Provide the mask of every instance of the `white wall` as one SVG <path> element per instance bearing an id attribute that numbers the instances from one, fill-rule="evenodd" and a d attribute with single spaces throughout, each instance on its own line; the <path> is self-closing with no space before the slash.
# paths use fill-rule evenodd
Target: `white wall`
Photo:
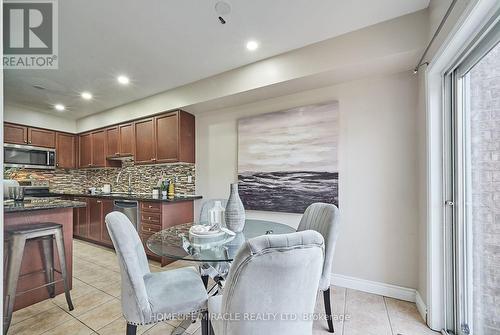
<path id="1" fill-rule="evenodd" d="M 340 118 L 340 206 L 342 214 L 342 227 L 335 258 L 334 273 L 413 288 L 417 288 L 418 246 L 417 236 L 418 222 L 417 148 L 415 123 L 416 119 L 417 85 L 416 77 L 407 72 L 382 77 L 360 80 L 271 99 L 237 107 L 204 113 L 197 115 L 197 192 L 206 198 L 227 197 L 230 183 L 237 180 L 237 119 L 246 116 L 260 114 L 308 104 L 333 100 L 339 100 Z M 270 219 L 297 227 L 301 215 L 264 212 L 247 212 L 248 217 Z M 200 201 L 196 205 L 199 212 Z"/>
<path id="2" fill-rule="evenodd" d="M 38 112 L 27 108 L 13 105 L 5 105 L 4 110 L 4 122 L 12 122 L 32 126 L 74 133 L 76 132 L 76 121 L 74 120 L 56 116 L 51 114 Z"/>

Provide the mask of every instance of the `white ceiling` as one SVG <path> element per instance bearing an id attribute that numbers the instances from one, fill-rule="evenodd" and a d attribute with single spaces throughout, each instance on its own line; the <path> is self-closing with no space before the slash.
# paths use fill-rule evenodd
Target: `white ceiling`
<path id="1" fill-rule="evenodd" d="M 150 0 L 146 1 L 118 0 L 65 0 L 59 2 L 59 70 L 5 70 L 5 104 L 14 104 L 75 119 L 89 115 L 263 59 L 422 9 L 428 6 L 430 0 L 378 0 L 374 1 L 358 0 L 227 0 L 233 10 L 225 18 L 228 24 L 220 25 L 214 9 L 216 0 Z M 133 82 L 127 87 L 121 86 L 115 81 L 118 74 L 127 74 Z M 260 42 L 260 48 L 254 52 L 246 51 L 245 44 L 250 38 Z M 80 91 L 91 91 L 94 95 L 93 101 L 83 101 L 79 96 Z M 68 110 L 62 113 L 54 111 L 51 106 L 56 103 L 66 104 Z M 44 86 L 45 90 L 36 89 L 33 85 Z"/>

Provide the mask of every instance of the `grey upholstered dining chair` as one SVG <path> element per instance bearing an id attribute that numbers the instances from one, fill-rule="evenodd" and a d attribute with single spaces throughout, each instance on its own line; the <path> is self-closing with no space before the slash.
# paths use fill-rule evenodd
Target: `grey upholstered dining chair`
<path id="1" fill-rule="evenodd" d="M 332 273 L 333 258 L 337 239 L 339 231 L 340 217 L 338 208 L 335 205 L 323 203 L 313 203 L 306 209 L 298 227 L 297 231 L 313 230 L 318 232 L 323 236 L 325 243 L 325 258 L 319 288 L 323 293 L 324 302 L 328 325 L 329 332 L 333 333 L 334 331 L 330 297 L 331 271 Z"/>
<path id="2" fill-rule="evenodd" d="M 230 269 L 224 289 L 223 295 L 210 297 L 208 304 L 210 317 L 215 335 L 253 335 L 272 334 L 303 335 L 312 334 L 312 318 L 302 316 L 312 314 L 314 310 L 319 281 L 322 272 L 324 252 L 323 248 L 324 242 L 323 237 L 315 231 L 305 231 L 296 233 L 277 235 L 264 235 L 246 241 L 239 250 Z M 252 320 L 244 315 L 259 317 L 271 317 L 267 320 Z M 291 319 L 297 317 L 296 321 Z"/>
<path id="3" fill-rule="evenodd" d="M 187 267 L 160 272 L 151 273 L 143 245 L 136 230 L 128 218 L 122 212 L 112 212 L 106 216 L 105 221 L 116 251 L 121 271 L 121 297 L 122 311 L 127 323 L 127 335 L 136 335 L 137 325 L 149 324 L 163 321 L 174 315 L 192 315 L 196 313 L 202 313 L 206 316 L 207 293 L 202 281 L 196 269 L 191 267 Z M 204 316 L 202 329 L 206 331 L 208 322 Z"/>
<path id="4" fill-rule="evenodd" d="M 203 203 L 200 213 L 200 217 L 199 222 L 205 222 L 209 220 L 209 210 L 213 208 L 215 204 L 216 201 L 220 201 L 223 208 L 224 207 L 225 208 L 227 204 L 228 199 L 209 199 Z"/>

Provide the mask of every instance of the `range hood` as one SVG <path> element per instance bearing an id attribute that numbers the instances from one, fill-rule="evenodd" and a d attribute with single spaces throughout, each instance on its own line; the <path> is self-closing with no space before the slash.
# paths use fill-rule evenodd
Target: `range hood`
<path id="1" fill-rule="evenodd" d="M 125 154 L 117 154 L 109 156 L 106 157 L 107 160 L 114 161 L 133 161 L 134 159 L 134 158 L 133 154 L 127 153 L 123 153 Z"/>

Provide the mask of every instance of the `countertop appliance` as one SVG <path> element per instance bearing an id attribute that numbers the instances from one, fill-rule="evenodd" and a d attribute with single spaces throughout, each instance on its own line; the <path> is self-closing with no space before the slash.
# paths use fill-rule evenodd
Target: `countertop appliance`
<path id="1" fill-rule="evenodd" d="M 8 199 L 9 197 L 9 187 L 19 187 L 19 182 L 15 180 L 11 179 L 4 179 L 3 182 L 3 189 L 4 199 Z"/>
<path id="2" fill-rule="evenodd" d="M 114 205 L 113 209 L 114 211 L 118 211 L 124 213 L 129 219 L 135 228 L 138 230 L 139 214 L 138 205 L 138 201 L 132 200 L 114 200 Z"/>
<path id="3" fill-rule="evenodd" d="M 26 145 L 4 144 L 4 166 L 7 167 L 32 168 L 41 169 L 56 169 L 56 153 L 55 149 L 38 147 Z"/>

